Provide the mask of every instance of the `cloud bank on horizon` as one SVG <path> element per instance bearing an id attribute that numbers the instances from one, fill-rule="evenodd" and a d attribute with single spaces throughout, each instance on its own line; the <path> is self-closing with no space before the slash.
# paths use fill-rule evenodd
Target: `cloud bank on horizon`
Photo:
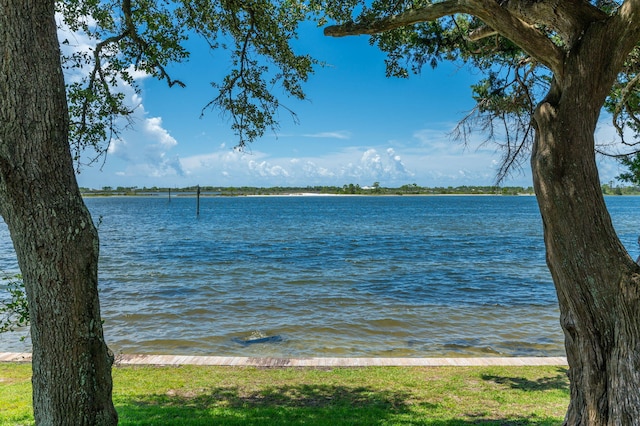
<path id="1" fill-rule="evenodd" d="M 140 105 L 136 111 L 136 128 L 123 133 L 120 139 L 112 141 L 103 168 L 89 167 L 82 169 L 78 177 L 81 186 L 96 188 L 107 186 L 185 187 L 194 185 L 221 186 L 341 186 L 352 183 L 364 186 L 379 182 L 381 186 L 394 187 L 415 183 L 422 186 L 494 185 L 501 154 L 491 147 L 470 148 L 449 139 L 447 130 L 422 129 L 414 132 L 409 140 L 390 140 L 380 144 L 353 144 L 345 132 L 328 132 L 272 139 L 263 150 L 260 140 L 244 151 L 235 150 L 232 137 L 209 150 L 215 142 L 199 146 L 202 152 L 181 154 L 181 147 L 189 144 L 173 137 L 171 131 L 163 127 L 163 117 L 149 115 L 140 99 Z M 339 147 L 334 144 L 323 154 L 305 155 L 306 141 L 311 138 L 320 140 L 335 139 L 343 142 Z M 506 186 L 532 186 L 531 175 L 526 163 L 523 168 L 516 170 L 502 183 Z M 608 182 L 621 173 L 620 167 L 614 160 L 602 157 L 598 161 L 602 182 Z M 601 139 L 609 136 L 611 129 L 604 125 L 605 130 L 598 131 Z M 281 143 L 290 149 L 272 151 L 267 149 Z"/>
<path id="2" fill-rule="evenodd" d="M 143 91 L 139 93 L 122 81 L 117 89 L 126 95 L 129 105 L 136 108 L 132 117 L 133 126 L 110 143 L 105 161 L 89 167 L 81 167 L 77 178 L 80 186 L 92 188 L 107 186 L 182 187 L 195 185 L 220 186 L 341 186 L 351 183 L 367 186 L 377 182 L 382 186 L 395 187 L 413 183 L 424 186 L 494 185 L 501 154 L 492 147 L 476 141 L 467 146 L 451 140 L 449 134 L 464 109 L 470 106 L 468 88 L 469 76 L 451 68 L 429 72 L 427 77 L 418 76 L 411 81 L 396 81 L 384 77 L 382 54 L 370 50 L 366 40 L 332 44 L 332 53 L 338 45 L 342 56 L 332 58 L 333 68 L 310 83 L 308 94 L 313 101 L 293 106 L 302 121 L 300 125 L 283 124 L 278 135 L 268 134 L 242 151 L 234 150 L 234 137 L 224 119 L 213 114 L 201 121 L 197 113 L 186 111 L 172 97 L 183 97 L 198 110 L 198 83 L 191 91 L 177 92 L 141 73 L 132 72 Z M 63 49 L 90 50 L 96 44 L 82 34 L 59 30 L 60 40 L 71 40 Z M 533 183 L 526 163 L 524 169 L 514 171 L 502 185 L 529 186 Z M 621 172 L 614 160 L 599 159 L 602 182 L 612 180 Z M 604 122 L 596 136 L 606 142 L 614 139 L 612 127 Z M 371 101 L 371 87 L 386 95 L 382 104 Z M 197 80 L 199 70 L 197 60 L 189 73 Z M 335 42 L 321 37 L 315 45 Z M 67 75 L 66 79 L 77 79 L 79 75 Z M 371 72 L 362 71 L 372 67 L 379 67 Z M 415 97 L 416 93 L 424 93 L 426 97 Z M 354 61 L 361 66 L 352 70 Z M 351 92 L 344 97 L 345 87 Z"/>
<path id="3" fill-rule="evenodd" d="M 364 186 L 379 182 L 381 186 L 395 187 L 414 183 L 424 186 L 492 185 L 495 179 L 498 155 L 490 150 L 465 150 L 462 146 L 446 140 L 424 141 L 424 131 L 416 132 L 414 139 L 421 139 L 418 146 L 393 141 L 380 145 L 346 145 L 320 155 L 307 156 L 302 151 L 297 155 L 276 155 L 260 149 L 259 141 L 245 152 L 231 148 L 232 144 L 222 143 L 215 150 L 182 157 L 178 153 L 180 143 L 163 127 L 161 117 L 144 117 L 138 131 L 128 132 L 120 139 L 112 143 L 103 169 L 89 168 L 83 169 L 79 176 L 80 185 L 95 188 L 106 186 L 184 187 L 198 184 L 210 186 L 339 186 L 350 183 Z M 526 172 L 521 171 L 520 177 L 514 185 L 530 186 Z M 304 138 L 316 136 L 302 136 L 293 139 L 299 142 L 286 141 L 288 145 L 297 143 L 304 146 Z M 442 140 L 448 137 L 443 133 Z"/>

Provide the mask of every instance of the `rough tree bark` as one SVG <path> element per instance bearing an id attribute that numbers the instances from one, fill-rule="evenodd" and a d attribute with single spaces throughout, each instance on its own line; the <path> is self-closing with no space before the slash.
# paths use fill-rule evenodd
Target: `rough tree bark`
<path id="1" fill-rule="evenodd" d="M 547 260 L 557 291 L 561 314 L 561 324 L 565 334 L 565 346 L 570 367 L 571 401 L 565 422 L 569 425 L 625 425 L 640 424 L 640 356 L 640 312 L 637 267 L 617 238 L 607 211 L 600 187 L 594 154 L 583 148 L 594 144 L 593 133 L 599 108 L 567 100 L 575 97 L 568 88 L 550 97 L 538 108 L 535 119 L 538 130 L 532 160 L 536 193 L 543 220 Z"/>
<path id="2" fill-rule="evenodd" d="M 602 106 L 616 76 L 616 64 L 621 65 L 629 48 L 614 42 L 615 26 L 607 27 L 595 24 L 584 34 L 581 45 L 566 58 L 564 78 L 555 81 L 547 97 L 537 108 L 534 119 L 537 132 L 531 161 L 537 198 L 543 220 L 547 260 L 558 294 L 568 362 L 570 366 L 571 400 L 565 421 L 569 425 L 640 425 L 640 270 L 629 256 L 616 235 L 602 195 L 595 157 L 594 134 Z"/>
<path id="3" fill-rule="evenodd" d="M 36 423 L 44 425 L 117 425 L 117 416 L 111 398 L 112 385 L 111 370 L 113 359 L 103 339 L 97 288 L 98 235 L 78 189 L 68 142 L 68 114 L 54 14 L 54 0 L 0 0 L 0 211 L 9 228 L 23 276 L 29 305 L 33 348 L 33 404 Z"/>

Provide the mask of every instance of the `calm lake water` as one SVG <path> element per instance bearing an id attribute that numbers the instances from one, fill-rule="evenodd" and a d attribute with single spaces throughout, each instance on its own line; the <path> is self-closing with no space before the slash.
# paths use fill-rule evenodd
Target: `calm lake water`
<path id="1" fill-rule="evenodd" d="M 195 198 L 158 197 L 90 198 L 85 200 L 99 226 L 101 241 L 100 290 L 106 339 L 115 353 L 141 353 L 295 357 L 318 356 L 558 356 L 564 354 L 556 296 L 545 262 L 541 222 L 534 197 L 474 196 L 428 197 L 371 197 L 292 196 L 286 197 L 201 198 L 200 217 L 195 216 Z M 634 258 L 638 255 L 637 237 L 640 232 L 640 197 L 608 197 L 608 202 L 618 234 Z M 16 272 L 16 260 L 5 224 L 0 221 L 0 270 Z M 20 333 L 0 334 L 0 351 L 30 351 L 29 341 L 20 342 Z M 238 342 L 253 336 L 279 336 L 279 341 L 246 345 Z"/>

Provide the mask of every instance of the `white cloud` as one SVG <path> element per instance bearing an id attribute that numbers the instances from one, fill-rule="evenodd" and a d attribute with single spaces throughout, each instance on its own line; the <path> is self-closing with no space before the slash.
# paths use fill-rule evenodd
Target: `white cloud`
<path id="1" fill-rule="evenodd" d="M 408 170 L 402 161 L 401 157 L 395 153 L 394 148 L 387 148 L 382 156 L 376 149 L 371 148 L 364 152 L 359 163 L 346 172 L 353 177 L 358 177 L 362 180 L 367 181 L 379 181 L 394 182 L 405 181 L 413 177 L 414 173 Z"/>
<path id="2" fill-rule="evenodd" d="M 351 133 L 348 131 L 341 130 L 343 131 L 322 132 L 307 134 L 303 134 L 302 136 L 310 138 L 321 138 L 334 139 L 347 140 L 351 138 Z"/>
<path id="3" fill-rule="evenodd" d="M 111 140 L 108 148 L 107 153 L 110 155 L 116 155 L 121 156 L 126 158 L 126 146 L 127 142 L 124 140 L 117 138 Z"/>
<path id="4" fill-rule="evenodd" d="M 115 141 L 111 150 L 113 156 L 126 161 L 126 165 L 119 169 L 127 180 L 139 186 L 185 186 L 197 184 L 219 186 L 273 186 L 342 185 L 352 183 L 367 186 L 379 181 L 382 186 L 398 186 L 413 183 L 425 186 L 490 185 L 494 183 L 499 155 L 489 150 L 468 150 L 442 136 L 442 133 L 425 131 L 416 133 L 421 138 L 419 145 L 412 141 L 394 141 L 385 146 L 350 146 L 313 156 L 297 155 L 297 150 L 290 151 L 289 155 L 279 156 L 256 150 L 244 152 L 226 148 L 228 144 L 216 142 L 214 150 L 207 153 L 178 157 L 170 153 L 177 148 L 168 132 L 145 132 L 138 134 L 127 135 L 126 139 Z M 528 174 L 504 183 L 527 186 L 532 183 Z M 145 125 L 157 130 L 162 128 L 161 120 L 149 120 Z M 107 182 L 99 185 L 117 186 L 121 183 Z M 142 107 L 137 113 L 144 117 L 145 113 Z M 438 134 L 440 138 L 430 137 Z"/>
<path id="5" fill-rule="evenodd" d="M 161 117 L 149 117 L 142 103 L 139 103 L 130 117 L 135 124 L 133 128 L 123 131 L 118 139 L 111 141 L 108 151 L 107 162 L 112 162 L 117 158 L 120 175 L 128 176 L 133 183 L 140 179 L 170 176 L 185 176 L 185 172 L 177 155 L 170 152 L 179 144 L 163 126 Z M 138 95 L 134 95 L 129 99 L 142 102 Z M 122 90 L 128 90 L 125 85 Z"/>
<path id="6" fill-rule="evenodd" d="M 441 185 L 493 184 L 500 164 L 501 154 L 492 143 L 482 144 L 484 137 L 480 134 L 472 134 L 468 145 L 450 139 L 450 133 L 444 125 L 444 130 L 434 129 L 423 129 L 414 133 L 414 137 L 419 143 L 419 148 L 414 147 L 405 150 L 403 157 L 408 168 L 417 170 L 416 179 L 419 183 L 425 182 L 430 186 Z M 611 123 L 611 118 L 605 115 L 599 122 L 595 135 L 596 144 L 602 149 L 606 148 L 606 152 L 615 153 L 624 152 L 625 147 L 621 145 L 615 129 Z M 601 182 L 608 182 L 615 179 L 622 171 L 617 161 L 609 157 L 597 155 L 598 168 Z M 531 171 L 526 160 L 522 170 L 513 170 L 511 175 L 502 183 L 506 185 L 518 185 L 527 186 L 532 185 Z M 633 140 L 633 135 L 628 135 L 626 139 Z"/>
<path id="7" fill-rule="evenodd" d="M 137 81 L 141 81 L 150 77 L 151 77 L 151 75 L 142 70 L 138 69 L 132 64 L 127 69 L 128 74 L 135 80 Z"/>
<path id="8" fill-rule="evenodd" d="M 146 133 L 150 136 L 152 140 L 156 140 L 162 148 L 169 149 L 177 145 L 178 143 L 169 133 L 167 130 L 162 127 L 162 117 L 150 117 L 145 119 L 144 124 L 144 128 Z"/>
<path id="9" fill-rule="evenodd" d="M 281 166 L 277 165 L 273 165 L 266 161 L 258 162 L 250 160 L 248 164 L 249 169 L 256 174 L 261 177 L 290 177 L 289 173 Z"/>
<path id="10" fill-rule="evenodd" d="M 177 154 L 172 155 L 170 151 L 178 145 L 178 141 L 163 126 L 161 117 L 151 116 L 145 111 L 143 99 L 130 84 L 121 80 L 112 89 L 116 92 L 123 93 L 128 101 L 126 105 L 134 111 L 129 118 L 134 124 L 132 129 L 123 130 L 117 139 L 111 140 L 107 152 L 109 162 L 117 158 L 118 168 L 114 173 L 115 175 L 128 178 L 130 182 L 135 184 L 136 180 L 147 178 L 157 178 L 169 176 L 186 176 Z M 63 26 L 61 17 L 57 15 L 59 40 L 67 42 L 62 43 L 62 52 L 68 55 L 77 52 L 92 52 L 97 42 L 81 32 L 73 32 Z M 65 78 L 68 82 L 79 82 L 91 72 L 91 64 L 78 68 L 66 71 Z M 130 66 L 127 70 L 137 82 L 150 76 Z M 122 120 L 121 127 L 126 128 L 124 120 Z M 108 68 L 108 63 L 102 65 Z M 93 152 L 85 154 L 91 156 Z"/>
<path id="11" fill-rule="evenodd" d="M 403 158 L 407 168 L 416 171 L 415 178 L 416 183 L 426 186 L 490 185 L 494 184 L 496 177 L 500 155 L 491 144 L 483 145 L 480 135 L 471 135 L 470 140 L 467 144 L 451 139 L 451 129 L 456 125 L 449 123 L 434 129 L 422 129 L 413 133 L 413 138 L 417 143 L 407 143 L 408 148 L 404 149 Z M 531 185 L 530 173 L 519 174 L 516 170 L 514 175 L 507 179 L 503 184 L 527 186 Z"/>
<path id="12" fill-rule="evenodd" d="M 377 181 L 390 185 L 398 183 L 403 184 L 414 177 L 414 173 L 405 166 L 400 155 L 391 148 L 383 149 L 381 154 L 375 149 L 348 148 L 344 150 L 313 158 L 299 157 L 273 157 L 261 152 L 254 152 L 250 154 L 229 150 L 218 151 L 204 155 L 197 155 L 181 159 L 181 165 L 190 178 L 216 185 L 296 186 L 317 185 L 336 185 L 341 186 L 346 183 L 370 184 Z"/>

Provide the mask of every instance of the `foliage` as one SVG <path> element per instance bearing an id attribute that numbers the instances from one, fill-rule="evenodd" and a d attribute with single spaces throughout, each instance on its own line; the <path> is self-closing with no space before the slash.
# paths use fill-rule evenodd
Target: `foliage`
<path id="1" fill-rule="evenodd" d="M 231 126 L 238 136 L 238 146 L 242 147 L 262 136 L 267 129 L 277 129 L 281 109 L 290 112 L 296 121 L 295 113 L 285 106 L 277 92 L 299 99 L 306 98 L 302 85 L 320 62 L 308 55 L 296 53 L 291 44 L 297 39 L 299 23 L 307 21 L 366 24 L 432 4 L 428 0 L 377 1 L 351 0 L 264 0 L 207 2 L 202 0 L 131 1 L 127 0 L 57 0 L 61 27 L 87 37 L 89 49 L 81 49 L 70 36 L 62 41 L 71 123 L 71 139 L 76 161 L 85 147 L 93 147 L 100 155 L 119 134 L 136 107 L 124 97 L 121 88 L 126 85 L 138 90 L 135 75 L 150 75 L 166 81 L 169 86 L 184 86 L 183 82 L 171 74 L 170 65 L 188 60 L 187 40 L 194 35 L 201 36 L 216 53 L 218 61 L 229 64 L 228 74 L 220 79 L 213 75 L 211 99 L 201 111 L 215 108 L 231 119 Z M 498 184 L 512 171 L 520 169 L 530 150 L 534 135 L 531 118 L 534 109 L 549 88 L 552 78 L 548 68 L 507 38 L 493 31 L 480 18 L 460 13 L 379 32 L 370 38 L 386 55 L 387 75 L 402 78 L 421 71 L 425 65 L 435 68 L 441 61 L 452 61 L 479 71 L 479 81 L 470 88 L 477 105 L 463 119 L 451 135 L 468 143 L 476 130 L 481 130 L 487 142 L 497 143 L 503 156 L 497 179 Z M 629 57 L 606 104 L 622 136 L 625 128 L 640 129 L 640 120 L 635 113 L 639 107 L 638 49 Z M 555 28 L 538 27 L 558 48 L 570 49 L 568 36 Z M 614 14 L 622 2 L 608 0 L 591 2 L 604 14 Z M 601 146 L 600 153 L 617 154 Z"/>
<path id="2" fill-rule="evenodd" d="M 636 186 L 640 186 L 640 152 L 635 154 L 621 157 L 619 160 L 620 164 L 628 169 L 628 171 L 622 173 L 615 178 L 621 181 L 630 183 Z"/>
<path id="3" fill-rule="evenodd" d="M 29 325 L 29 313 L 27 300 L 21 275 L 15 275 L 13 276 L 6 276 L 2 279 L 5 281 L 4 286 L 9 297 L 8 299 L 0 300 L 0 333 L 13 331 L 17 328 Z"/>
<path id="4" fill-rule="evenodd" d="M 640 134 L 640 117 L 637 115 L 640 110 L 640 48 L 636 47 L 629 56 L 617 78 L 610 95 L 605 104 L 605 108 L 613 117 L 613 122 L 616 129 L 624 144 L 628 146 L 631 153 L 639 150 L 638 146 L 638 142 L 633 142 L 628 140 L 627 130 L 630 130 L 635 138 Z M 623 165 L 629 166 L 630 165 L 623 162 Z"/>
<path id="5" fill-rule="evenodd" d="M 552 425 L 561 424 L 569 396 L 566 369 L 557 367 L 453 367 L 421 368 L 384 367 L 313 369 L 278 368 L 272 369 L 190 366 L 165 367 L 149 366 L 119 366 L 114 369 L 114 401 L 118 409 L 121 425 L 242 425 L 303 425 L 408 425 L 423 424 Z M 28 365 L 0 364 L 0 408 L 0 424 L 24 424 L 29 422 L 30 378 Z"/>
<path id="6" fill-rule="evenodd" d="M 285 95 L 301 99 L 305 96 L 301 86 L 317 63 L 311 56 L 295 54 L 289 43 L 297 38 L 297 25 L 306 17 L 307 9 L 303 3 L 295 0 L 270 1 L 262 0 L 212 2 L 199 0 L 132 1 L 128 0 L 58 0 L 56 4 L 61 31 L 74 35 L 62 40 L 62 60 L 66 75 L 71 129 L 70 134 L 73 153 L 77 161 L 85 148 L 91 147 L 99 154 L 94 161 L 107 150 L 110 142 L 118 137 L 120 131 L 129 124 L 127 120 L 136 108 L 123 94 L 122 87 L 129 86 L 139 91 L 134 75 L 149 75 L 166 81 L 169 86 L 185 86 L 183 82 L 170 74 L 168 66 L 188 60 L 190 53 L 185 46 L 189 37 L 197 34 L 205 39 L 212 49 L 218 48 L 219 61 L 230 65 L 229 74 L 221 80 L 212 82 L 212 99 L 203 109 L 214 107 L 229 115 L 241 146 L 258 138 L 269 128 L 277 128 L 277 114 L 283 106 L 272 89 L 279 86 Z"/>

